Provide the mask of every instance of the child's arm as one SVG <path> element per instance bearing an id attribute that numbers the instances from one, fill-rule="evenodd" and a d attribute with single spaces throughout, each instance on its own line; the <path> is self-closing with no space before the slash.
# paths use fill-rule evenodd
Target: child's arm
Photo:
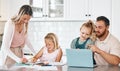
<path id="1" fill-rule="evenodd" d="M 59 51 L 59 52 L 56 58 L 55 62 L 60 62 L 61 59 L 63 54 L 61 47 Z"/>
<path id="2" fill-rule="evenodd" d="M 36 62 L 38 59 L 39 58 L 42 56 L 44 47 L 32 58 L 31 62 Z"/>

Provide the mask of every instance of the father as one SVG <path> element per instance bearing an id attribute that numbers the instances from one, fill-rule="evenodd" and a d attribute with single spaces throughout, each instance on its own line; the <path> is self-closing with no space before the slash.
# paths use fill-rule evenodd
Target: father
<path id="1" fill-rule="evenodd" d="M 110 22 L 109 19 L 104 16 L 101 16 L 97 17 L 97 18 L 96 22 L 95 27 L 96 25 L 95 30 L 97 38 L 95 44 L 96 45 L 89 45 L 91 50 L 94 52 L 95 52 L 95 53 L 94 57 L 97 65 L 118 65 L 120 62 L 120 43 L 117 38 L 114 37 L 109 31 Z"/>

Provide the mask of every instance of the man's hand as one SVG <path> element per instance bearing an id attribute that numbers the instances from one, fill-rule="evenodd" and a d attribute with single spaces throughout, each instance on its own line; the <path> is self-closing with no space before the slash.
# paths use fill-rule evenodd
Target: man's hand
<path id="1" fill-rule="evenodd" d="M 88 45 L 88 49 L 92 50 L 94 52 L 99 54 L 101 51 L 99 48 L 94 45 Z"/>

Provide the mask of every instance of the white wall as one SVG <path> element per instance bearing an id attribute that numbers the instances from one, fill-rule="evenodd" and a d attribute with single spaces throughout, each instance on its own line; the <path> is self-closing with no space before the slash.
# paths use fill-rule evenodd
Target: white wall
<path id="1" fill-rule="evenodd" d="M 115 35 L 120 41 L 120 30 L 119 32 L 120 28 L 120 0 L 111 0 L 113 1 L 112 4 L 112 26 L 111 24 L 112 28 L 112 32 L 114 36 Z"/>
<path id="2" fill-rule="evenodd" d="M 29 4 L 29 0 L 0 0 L 1 4 L 0 2 L 0 9 L 1 11 L 0 12 L 1 16 L 0 20 L 4 21 L 8 20 L 8 19 L 16 14 L 21 6 L 25 4 Z"/>

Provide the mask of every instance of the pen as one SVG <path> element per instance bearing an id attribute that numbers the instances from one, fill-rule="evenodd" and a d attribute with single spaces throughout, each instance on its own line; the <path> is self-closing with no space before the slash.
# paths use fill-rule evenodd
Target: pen
<path id="1" fill-rule="evenodd" d="M 49 64 L 45 65 L 42 66 L 53 66 Z"/>

